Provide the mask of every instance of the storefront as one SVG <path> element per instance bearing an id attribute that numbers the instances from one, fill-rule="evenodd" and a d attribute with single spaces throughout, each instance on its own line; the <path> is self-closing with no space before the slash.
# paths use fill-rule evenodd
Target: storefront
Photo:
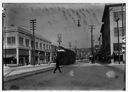
<path id="1" fill-rule="evenodd" d="M 16 56 L 16 49 L 3 49 L 3 64 L 6 64 L 4 65 L 9 64 L 16 64 L 17 63 Z"/>
<path id="2" fill-rule="evenodd" d="M 19 49 L 19 65 L 28 65 L 29 63 L 29 50 L 23 49 Z"/>
<path id="3" fill-rule="evenodd" d="M 114 61 L 118 61 L 119 59 L 118 51 L 114 51 L 113 53 Z M 123 61 L 123 54 L 124 53 L 120 52 L 120 61 Z"/>
<path id="4" fill-rule="evenodd" d="M 41 64 L 46 62 L 44 62 L 45 58 L 45 52 L 44 51 L 40 51 L 39 54 L 39 63 Z"/>
<path id="5" fill-rule="evenodd" d="M 48 63 L 50 60 L 50 52 L 46 52 L 46 62 Z"/>

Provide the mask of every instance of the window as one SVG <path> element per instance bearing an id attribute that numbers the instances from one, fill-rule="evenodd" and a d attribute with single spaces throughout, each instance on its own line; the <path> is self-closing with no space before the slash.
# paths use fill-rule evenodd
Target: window
<path id="1" fill-rule="evenodd" d="M 36 42 L 36 48 L 38 48 L 38 42 Z"/>
<path id="2" fill-rule="evenodd" d="M 49 51 L 50 49 L 50 44 L 49 46 Z"/>
<path id="3" fill-rule="evenodd" d="M 45 49 L 45 44 L 43 44 L 43 48 Z"/>
<path id="4" fill-rule="evenodd" d="M 123 36 L 127 35 L 126 34 L 125 31 L 126 33 L 126 28 L 124 27 L 123 26 L 122 35 Z"/>
<path id="5" fill-rule="evenodd" d="M 40 43 L 40 49 L 42 49 L 42 43 Z"/>
<path id="6" fill-rule="evenodd" d="M 23 45 L 23 38 L 21 37 L 19 37 L 19 44 L 22 45 Z"/>
<path id="7" fill-rule="evenodd" d="M 46 45 L 46 49 L 48 49 L 48 45 Z"/>
<path id="8" fill-rule="evenodd" d="M 31 42 L 31 46 L 33 49 L 34 45 L 34 42 L 32 40 Z"/>
<path id="9" fill-rule="evenodd" d="M 10 44 L 15 44 L 15 37 L 7 37 L 7 43 Z"/>
<path id="10" fill-rule="evenodd" d="M 123 30 L 122 32 L 122 27 L 119 27 L 119 36 L 124 36 L 125 35 L 125 31 L 123 26 Z M 116 26 L 114 29 L 114 36 L 118 36 L 118 31 Z"/>
<path id="11" fill-rule="evenodd" d="M 113 12 L 113 20 L 115 21 L 116 16 L 120 19 L 118 20 L 122 20 L 122 11 L 116 11 L 118 12 Z M 123 12 L 123 20 L 125 19 L 125 15 L 126 17 L 124 10 Z"/>
<path id="12" fill-rule="evenodd" d="M 114 51 L 118 51 L 118 43 L 113 43 L 113 47 Z M 122 43 L 120 43 L 120 51 L 122 47 Z"/>
<path id="13" fill-rule="evenodd" d="M 25 43 L 26 41 L 26 46 L 29 47 L 29 39 L 26 39 Z"/>

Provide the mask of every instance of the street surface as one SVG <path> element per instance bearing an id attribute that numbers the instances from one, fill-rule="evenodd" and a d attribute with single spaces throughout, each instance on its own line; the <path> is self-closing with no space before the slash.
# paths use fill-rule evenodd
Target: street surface
<path id="1" fill-rule="evenodd" d="M 8 81 L 4 83 L 4 89 L 9 90 L 13 89 L 24 90 L 123 90 L 125 86 L 124 78 L 123 65 L 112 65 L 110 66 L 97 64 L 79 63 L 78 64 L 67 66 L 60 67 L 62 68 L 63 73 L 59 73 L 59 71 L 57 71 L 54 75 L 53 70 L 49 71 L 34 75 L 17 79 L 15 80 Z M 116 75 L 116 77 L 114 78 L 108 78 L 106 75 L 106 73 L 109 71 L 114 71 Z M 13 86 L 13 88 L 10 87 Z M 115 68 L 118 67 L 120 68 Z"/>

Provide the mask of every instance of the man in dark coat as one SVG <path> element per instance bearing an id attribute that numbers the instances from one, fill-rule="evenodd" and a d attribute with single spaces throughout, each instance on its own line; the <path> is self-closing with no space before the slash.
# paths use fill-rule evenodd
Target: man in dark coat
<path id="1" fill-rule="evenodd" d="M 60 68 L 60 62 L 62 58 L 62 52 L 64 51 L 61 50 L 57 52 L 57 56 L 55 62 L 56 60 L 56 66 L 53 73 L 55 73 L 58 68 L 59 72 L 62 72 Z"/>

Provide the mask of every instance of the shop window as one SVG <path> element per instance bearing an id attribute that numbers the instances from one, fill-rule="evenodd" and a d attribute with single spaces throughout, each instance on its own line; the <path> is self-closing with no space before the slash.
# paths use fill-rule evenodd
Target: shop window
<path id="1" fill-rule="evenodd" d="M 10 44 L 15 44 L 15 37 L 7 37 L 7 43 Z"/>

